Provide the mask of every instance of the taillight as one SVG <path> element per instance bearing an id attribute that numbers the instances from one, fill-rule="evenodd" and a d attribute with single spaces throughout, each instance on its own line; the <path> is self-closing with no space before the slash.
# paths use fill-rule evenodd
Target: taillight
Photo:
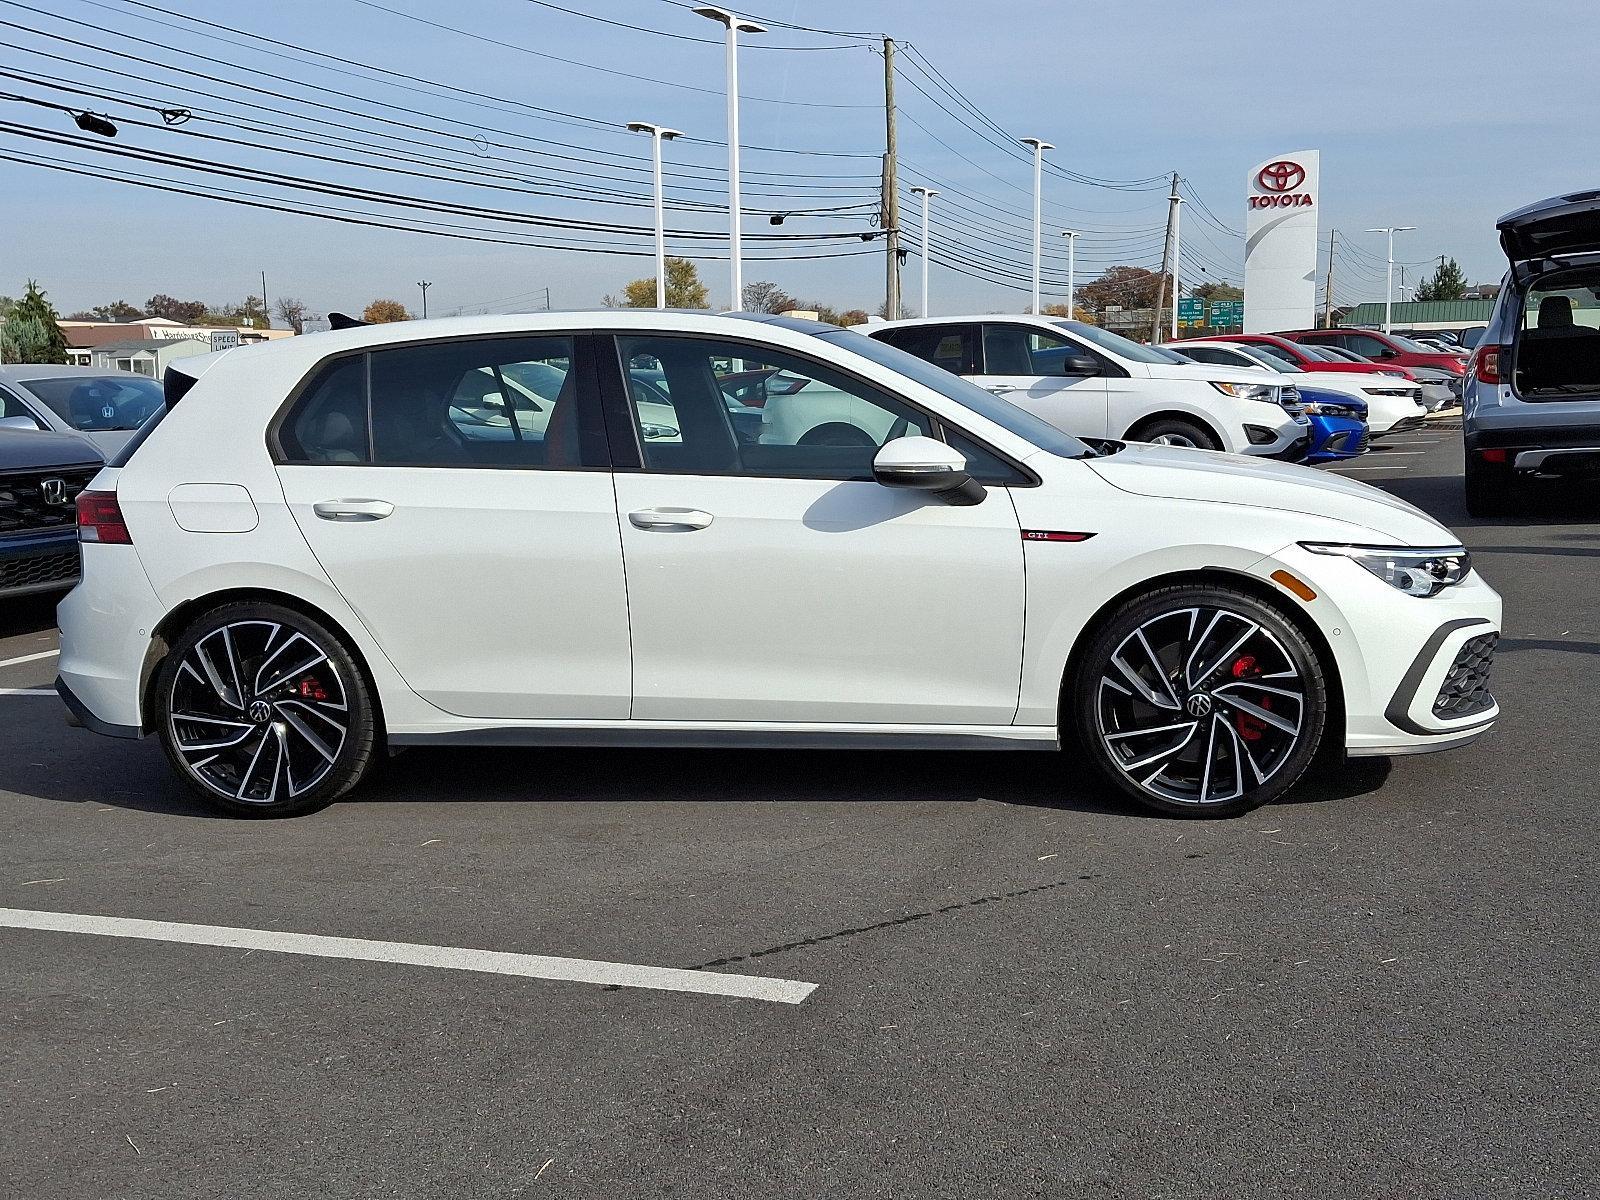
<path id="1" fill-rule="evenodd" d="M 132 539 L 125 522 L 115 492 L 85 491 L 79 494 L 76 503 L 78 535 L 81 542 L 93 542 L 109 544 L 132 544 Z"/>
<path id="2" fill-rule="evenodd" d="M 1503 347 L 1499 345 L 1485 343 L 1476 348 L 1471 363 L 1471 370 L 1476 380 L 1481 383 L 1497 385 L 1502 382 L 1500 371 L 1500 359 Z"/>

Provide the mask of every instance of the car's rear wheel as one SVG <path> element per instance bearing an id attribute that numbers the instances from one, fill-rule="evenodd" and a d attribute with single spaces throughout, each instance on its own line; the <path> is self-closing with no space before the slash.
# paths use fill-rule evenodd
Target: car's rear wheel
<path id="1" fill-rule="evenodd" d="M 1464 480 L 1465 502 L 1468 513 L 1475 518 L 1492 518 L 1509 514 L 1513 506 L 1513 482 L 1510 470 L 1497 464 L 1484 463 L 1475 455 L 1469 452 L 1465 459 Z"/>
<path id="2" fill-rule="evenodd" d="M 1212 434 L 1198 423 L 1176 418 L 1157 420 L 1142 427 L 1130 437 L 1134 440 L 1157 444 L 1209 450 L 1221 450 L 1221 445 Z"/>
<path id="3" fill-rule="evenodd" d="M 213 805 L 238 816 L 289 816 L 318 810 L 355 786 L 377 758 L 380 741 L 376 708 L 362 672 L 342 640 L 318 622 L 284 606 L 249 602 L 225 604 L 200 616 L 175 640 L 159 671 L 156 686 L 156 726 L 170 762 L 189 787 Z"/>
<path id="4" fill-rule="evenodd" d="M 1126 602 L 1095 633 L 1073 681 L 1072 714 L 1077 743 L 1116 788 L 1148 806 L 1171 815 L 1236 815 L 1278 798 L 1296 782 L 1316 755 L 1328 717 L 1327 687 L 1317 655 L 1300 630 L 1277 609 L 1243 592 L 1209 585 L 1177 585 Z"/>

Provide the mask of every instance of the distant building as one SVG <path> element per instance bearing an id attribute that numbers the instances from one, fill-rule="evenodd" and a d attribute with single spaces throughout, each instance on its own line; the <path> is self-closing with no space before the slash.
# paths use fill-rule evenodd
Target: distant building
<path id="1" fill-rule="evenodd" d="M 82 366 L 91 365 L 93 353 L 99 347 L 115 342 L 158 340 L 193 341 L 203 346 L 202 352 L 226 349 L 243 344 L 293 336 L 292 330 L 256 329 L 247 327 L 188 325 L 162 318 L 143 318 L 132 322 L 86 321 L 63 320 L 59 322 L 67 341 L 69 363 Z"/>
<path id="2" fill-rule="evenodd" d="M 196 338 L 169 338 L 136 339 L 104 343 L 87 352 L 89 360 L 80 364 L 103 370 L 122 370 L 160 379 L 168 365 L 175 360 L 210 352 L 211 346 Z"/>
<path id="3" fill-rule="evenodd" d="M 1392 324 L 1397 327 L 1416 330 L 1456 330 L 1487 323 L 1494 305 L 1492 300 L 1480 300 L 1395 302 L 1392 306 Z M 1385 305 L 1379 300 L 1359 304 L 1345 314 L 1339 324 L 1354 327 L 1382 328 Z"/>

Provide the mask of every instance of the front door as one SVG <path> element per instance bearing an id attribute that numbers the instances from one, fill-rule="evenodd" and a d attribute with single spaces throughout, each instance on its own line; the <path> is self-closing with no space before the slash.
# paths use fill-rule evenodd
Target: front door
<path id="1" fill-rule="evenodd" d="M 665 421 L 646 413 L 628 433 L 642 453 L 643 468 L 615 473 L 633 642 L 635 719 L 686 722 L 983 725 L 1010 724 L 1017 708 L 1023 619 L 1023 542 L 1007 488 L 991 487 L 983 503 L 964 508 L 871 480 L 875 450 L 890 437 L 939 432 L 929 416 L 825 364 L 764 346 L 675 335 L 619 337 L 620 361 L 630 373 L 663 381 L 655 396 L 670 396 L 672 437 L 650 436 Z M 766 398 L 760 435 L 752 442 L 733 426 L 723 392 L 727 375 L 768 368 L 806 384 Z"/>
<path id="2" fill-rule="evenodd" d="M 1069 358 L 1093 355 L 1078 343 L 1033 326 L 986 322 L 982 327 L 982 361 L 971 381 L 1075 436 L 1093 438 L 1116 436 L 1108 427 L 1106 375 L 1068 375 L 1064 365 Z"/>
<path id="3" fill-rule="evenodd" d="M 411 688 L 428 701 L 458 716 L 512 719 L 626 719 L 631 689 L 626 601 L 614 498 L 602 435 L 579 418 L 592 399 L 580 385 L 582 343 L 564 335 L 467 339 L 384 349 L 333 361 L 314 379 L 279 430 L 279 476 L 293 517 L 325 571 Z"/>

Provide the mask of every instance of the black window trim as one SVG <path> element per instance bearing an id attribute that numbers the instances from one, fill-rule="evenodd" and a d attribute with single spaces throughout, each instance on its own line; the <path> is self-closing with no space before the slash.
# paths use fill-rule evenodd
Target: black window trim
<path id="1" fill-rule="evenodd" d="M 474 471 L 609 472 L 613 469 L 606 432 L 595 409 L 594 381 L 599 368 L 593 361 L 600 352 L 592 332 L 564 330 L 515 330 L 489 334 L 459 335 L 399 341 L 335 352 L 321 358 L 308 369 L 279 406 L 267 426 L 266 444 L 273 466 L 389 468 Z M 384 351 L 434 345 L 548 337 L 570 339 L 573 344 L 573 371 L 578 372 L 577 387 L 580 456 L 587 462 L 593 454 L 596 465 L 551 467 L 518 463 L 437 464 L 433 463 L 376 462 L 372 418 L 372 354 Z M 367 461 L 355 463 L 301 461 L 286 454 L 281 441 L 281 431 L 309 389 L 330 365 L 359 356 L 364 357 Z"/>
<path id="2" fill-rule="evenodd" d="M 627 369 L 621 358 L 620 337 L 671 337 L 718 343 L 750 344 L 754 349 L 774 350 L 823 365 L 873 393 L 882 395 L 926 417 L 936 438 L 949 444 L 946 429 L 952 429 L 1012 469 L 1022 478 L 1020 482 L 984 484 L 995 487 L 1041 487 L 1042 479 L 1010 454 L 1002 451 L 967 428 L 947 423 L 942 417 L 906 396 L 886 392 L 883 387 L 854 371 L 786 347 L 753 342 L 746 338 L 692 331 L 627 328 L 595 332 L 610 339 L 612 349 L 604 364 L 610 368 L 612 400 L 606 407 L 609 433 L 619 419 L 624 422 L 621 439 L 612 441 L 613 470 L 617 472 L 684 477 L 693 476 L 758 479 L 809 480 L 815 482 L 877 482 L 871 474 L 846 478 L 769 474 L 745 470 L 680 472 L 652 471 L 645 465 L 627 385 Z M 619 391 L 623 402 L 620 412 L 616 412 L 615 396 Z M 630 457 L 636 461 L 624 466 L 624 460 Z"/>

